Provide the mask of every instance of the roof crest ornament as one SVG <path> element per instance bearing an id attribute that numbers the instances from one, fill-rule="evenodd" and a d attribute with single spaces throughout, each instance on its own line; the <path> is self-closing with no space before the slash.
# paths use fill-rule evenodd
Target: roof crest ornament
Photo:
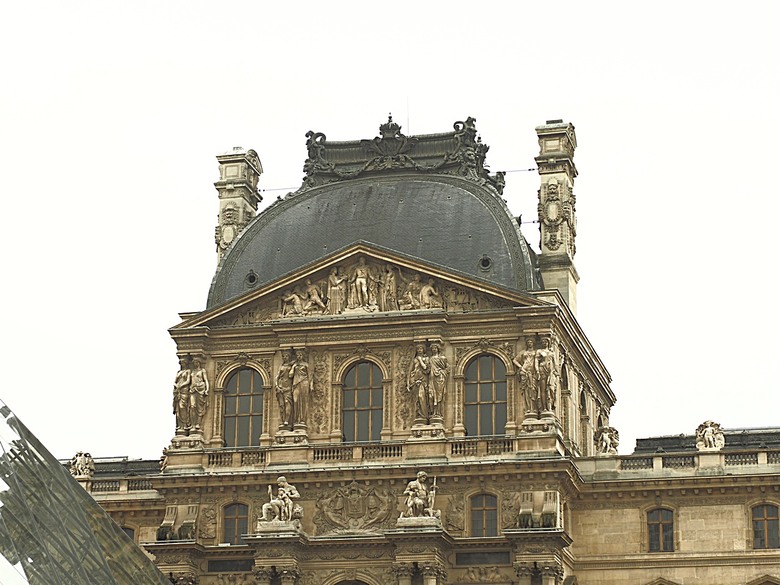
<path id="1" fill-rule="evenodd" d="M 460 176 L 484 186 L 490 186 L 501 196 L 505 184 L 503 172 L 490 175 L 485 160 L 489 148 L 477 134 L 476 119 L 472 117 L 453 123 L 454 132 L 408 137 L 401 132 L 401 125 L 394 122 L 390 113 L 387 122 L 379 126 L 380 135 L 372 139 L 344 142 L 328 142 L 324 133 L 309 131 L 306 135 L 307 157 L 303 169 L 305 174 L 303 185 L 295 193 L 300 193 L 312 188 L 337 181 L 353 179 L 365 174 L 400 170 Z"/>

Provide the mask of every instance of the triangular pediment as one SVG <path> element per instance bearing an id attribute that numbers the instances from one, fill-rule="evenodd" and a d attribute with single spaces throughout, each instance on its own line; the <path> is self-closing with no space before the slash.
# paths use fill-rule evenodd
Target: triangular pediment
<path id="1" fill-rule="evenodd" d="M 780 579 L 769 575 L 766 575 L 759 577 L 750 581 L 745 584 L 747 585 L 780 585 Z"/>
<path id="2" fill-rule="evenodd" d="M 647 585 L 679 585 L 678 583 L 662 578 L 658 578 L 646 584 Z"/>
<path id="3" fill-rule="evenodd" d="M 501 287 L 391 251 L 375 248 L 368 244 L 360 243 L 325 257 L 275 281 L 257 288 L 252 288 L 253 273 L 248 273 L 246 281 L 248 292 L 217 307 L 187 317 L 175 329 L 207 325 L 211 327 L 253 325 L 283 320 L 314 318 L 345 318 L 368 315 L 396 315 L 414 311 L 442 311 L 458 313 L 482 310 L 548 304 L 529 295 Z"/>

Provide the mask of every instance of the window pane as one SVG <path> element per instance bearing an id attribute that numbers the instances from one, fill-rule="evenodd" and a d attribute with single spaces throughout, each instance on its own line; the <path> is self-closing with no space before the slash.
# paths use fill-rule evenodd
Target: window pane
<path id="1" fill-rule="evenodd" d="M 383 403 L 383 391 L 381 387 L 372 389 L 371 405 L 374 407 L 382 407 Z"/>
<path id="2" fill-rule="evenodd" d="M 343 393 L 343 406 L 346 410 L 346 408 L 354 408 L 355 404 L 355 391 L 350 389 L 345 389 Z"/>
<path id="3" fill-rule="evenodd" d="M 243 369 L 239 371 L 239 393 L 249 393 L 251 386 L 251 371 L 248 369 Z"/>
<path id="4" fill-rule="evenodd" d="M 237 437 L 236 446 L 247 446 L 250 444 L 249 439 L 249 417 L 238 417 L 237 422 Z"/>
<path id="5" fill-rule="evenodd" d="M 477 405 L 466 405 L 464 415 L 465 418 L 464 423 L 468 434 L 473 436 L 478 434 L 477 417 Z"/>
<path id="6" fill-rule="evenodd" d="M 224 520 L 224 534 L 223 541 L 228 543 L 235 544 L 235 519 L 227 517 Z"/>
<path id="7" fill-rule="evenodd" d="M 479 398 L 481 402 L 493 402 L 493 385 L 484 383 L 479 385 Z"/>
<path id="8" fill-rule="evenodd" d="M 465 389 L 465 401 L 468 403 L 472 403 L 477 401 L 477 384 L 466 384 Z"/>
<path id="9" fill-rule="evenodd" d="M 225 414 L 235 414 L 237 405 L 237 398 L 234 396 L 229 396 L 225 395 Z"/>
<path id="10" fill-rule="evenodd" d="M 494 434 L 493 427 L 493 411 L 492 404 L 481 404 L 479 407 L 480 410 L 479 415 L 480 416 L 479 423 L 479 435 L 490 435 Z"/>
<path id="11" fill-rule="evenodd" d="M 246 414 L 250 413 L 251 409 L 251 396 L 249 395 L 242 394 L 238 396 L 238 412 L 241 414 Z"/>
<path id="12" fill-rule="evenodd" d="M 493 432 L 495 434 L 504 434 L 507 420 L 506 411 L 507 407 L 505 402 L 496 404 L 495 413 Z"/>
<path id="13" fill-rule="evenodd" d="M 505 379 L 506 375 L 506 369 L 503 362 L 499 359 L 493 357 L 494 364 L 494 368 L 493 379 L 498 380 Z"/>
<path id="14" fill-rule="evenodd" d="M 492 379 L 492 364 L 493 360 L 492 356 L 487 355 L 479 356 L 479 377 L 483 380 L 488 379 Z"/>
<path id="15" fill-rule="evenodd" d="M 506 381 L 496 381 L 495 386 L 495 397 L 496 401 L 507 401 Z"/>
<path id="16" fill-rule="evenodd" d="M 498 532 L 497 525 L 497 510 L 494 509 L 490 510 L 485 510 L 485 536 L 497 536 Z"/>
<path id="17" fill-rule="evenodd" d="M 236 447 L 235 438 L 235 425 L 236 419 L 233 417 L 226 417 L 224 421 L 224 435 L 225 443 L 227 447 Z"/>
<path id="18" fill-rule="evenodd" d="M 225 386 L 226 393 L 234 394 L 236 390 L 238 377 L 236 374 L 233 374 L 228 380 Z"/>
<path id="19" fill-rule="evenodd" d="M 354 414 L 353 412 L 344 412 L 343 417 L 342 431 L 344 438 L 344 440 L 350 442 L 355 441 Z"/>
<path id="20" fill-rule="evenodd" d="M 479 537 L 484 536 L 483 523 L 483 510 L 479 509 L 473 509 L 471 515 L 472 536 Z"/>
<path id="21" fill-rule="evenodd" d="M 671 552 L 674 550 L 673 537 L 673 530 L 671 524 L 662 524 L 663 538 L 663 550 L 667 552 Z"/>
<path id="22" fill-rule="evenodd" d="M 357 408 L 368 408 L 369 404 L 370 390 L 368 389 L 358 389 L 357 392 Z"/>
<path id="23" fill-rule="evenodd" d="M 369 411 L 365 410 L 360 410 L 362 411 L 357 411 L 357 426 L 356 433 L 358 441 L 367 441 L 369 438 L 369 431 L 368 426 L 369 416 Z"/>
<path id="24" fill-rule="evenodd" d="M 466 368 L 465 376 L 467 381 L 472 381 L 477 379 L 477 363 L 474 359 Z"/>
<path id="25" fill-rule="evenodd" d="M 251 417 L 251 443 L 254 447 L 259 445 L 259 435 L 262 434 L 262 416 L 256 415 Z"/>
<path id="26" fill-rule="evenodd" d="M 369 364 L 365 363 L 360 363 L 357 367 L 357 385 L 362 388 L 366 388 L 370 386 L 369 373 L 370 371 Z"/>
<path id="27" fill-rule="evenodd" d="M 660 525 L 656 523 L 648 523 L 648 528 L 649 548 L 650 552 L 660 552 Z"/>
<path id="28" fill-rule="evenodd" d="M 382 410 L 371 410 L 371 435 L 370 440 L 376 441 L 380 440 L 380 435 L 382 427 Z"/>

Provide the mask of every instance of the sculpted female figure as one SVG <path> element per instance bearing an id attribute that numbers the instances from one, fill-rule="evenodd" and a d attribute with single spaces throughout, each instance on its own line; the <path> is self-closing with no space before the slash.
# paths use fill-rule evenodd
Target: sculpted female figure
<path id="1" fill-rule="evenodd" d="M 200 431 L 200 423 L 205 413 L 208 400 L 209 385 L 207 377 L 206 370 L 202 367 L 200 358 L 196 357 L 193 359 L 190 392 L 190 424 L 196 431 Z"/>
<path id="2" fill-rule="evenodd" d="M 288 375 L 292 381 L 292 393 L 293 409 L 294 427 L 306 426 L 308 402 L 310 389 L 309 368 L 308 364 L 305 359 L 303 351 L 297 350 L 295 354 L 295 361 Z"/>
<path id="3" fill-rule="evenodd" d="M 538 396 L 539 392 L 538 375 L 537 369 L 535 344 L 532 338 L 526 339 L 526 349 L 520 352 L 513 360 L 514 365 L 518 368 L 519 385 L 524 397 L 526 413 L 538 411 Z"/>
<path id="4" fill-rule="evenodd" d="M 554 412 L 556 403 L 557 392 L 560 378 L 560 369 L 557 362 L 557 357 L 554 350 L 550 346 L 550 340 L 544 337 L 541 342 L 542 346 L 537 352 L 536 364 L 539 387 L 539 395 L 543 408 L 548 411 Z"/>
<path id="5" fill-rule="evenodd" d="M 431 415 L 440 418 L 443 416 L 442 406 L 445 399 L 446 385 L 449 373 L 449 365 L 446 356 L 440 353 L 440 344 L 433 342 L 430 346 L 431 355 L 429 359 L 430 367 L 430 393 L 433 400 L 432 411 Z"/>
<path id="6" fill-rule="evenodd" d="M 173 411 L 176 416 L 176 427 L 177 431 L 182 431 L 190 426 L 189 415 L 189 397 L 192 371 L 187 367 L 187 358 L 181 357 L 179 361 L 181 370 L 177 373 L 174 384 Z"/>
<path id="7" fill-rule="evenodd" d="M 381 278 L 379 300 L 379 307 L 381 311 L 389 311 L 398 310 L 397 291 L 397 285 L 396 276 L 391 264 L 387 264 Z"/>
<path id="8" fill-rule="evenodd" d="M 429 420 L 431 413 L 431 404 L 432 402 L 429 398 L 430 391 L 428 379 L 430 371 L 430 363 L 423 344 L 416 345 L 416 353 L 412 361 L 409 371 L 407 381 L 407 390 L 415 395 L 417 414 L 415 424 L 426 424 Z"/>
<path id="9" fill-rule="evenodd" d="M 332 315 L 341 314 L 345 307 L 345 301 L 341 284 L 346 280 L 346 277 L 340 276 L 337 274 L 337 270 L 334 266 L 329 272 L 328 281 L 328 313 Z"/>
<path id="10" fill-rule="evenodd" d="M 283 362 L 277 374 L 275 386 L 275 390 L 279 407 L 280 428 L 290 428 L 291 424 L 291 415 L 293 407 L 293 401 L 292 382 L 290 372 L 292 365 L 292 357 L 290 351 L 283 351 L 282 356 Z"/>

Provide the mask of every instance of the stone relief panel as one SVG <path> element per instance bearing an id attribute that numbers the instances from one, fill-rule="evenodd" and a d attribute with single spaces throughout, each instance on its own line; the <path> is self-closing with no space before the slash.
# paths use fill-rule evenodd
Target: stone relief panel
<path id="1" fill-rule="evenodd" d="M 330 396 L 329 388 L 328 357 L 324 352 L 313 352 L 312 358 L 314 363 L 313 376 L 313 381 L 311 393 L 311 402 L 312 406 L 310 419 L 312 432 L 317 433 L 322 433 L 327 431 Z"/>
<path id="2" fill-rule="evenodd" d="M 438 281 L 430 275 L 418 272 L 405 272 L 400 266 L 376 261 L 360 256 L 354 263 L 334 267 L 295 282 L 280 294 L 265 298 L 215 323 L 224 326 L 248 325 L 281 319 L 290 319 L 319 315 L 355 315 L 380 312 L 442 309 L 455 312 L 464 312 L 512 305 L 513 304 L 464 287 Z"/>
<path id="3" fill-rule="evenodd" d="M 367 486 L 354 481 L 348 485 L 323 494 L 316 502 L 317 511 L 313 519 L 318 535 L 330 533 L 377 531 L 392 526 L 395 518 L 396 508 L 396 498 L 389 490 L 379 487 Z"/>
<path id="4" fill-rule="evenodd" d="M 411 345 L 398 350 L 399 358 L 397 364 L 395 379 L 395 404 L 396 428 L 405 430 L 412 426 L 414 415 L 413 401 L 407 389 L 408 373 L 411 367 L 412 360 L 415 354 L 415 347 Z"/>
<path id="5" fill-rule="evenodd" d="M 699 425 L 696 431 L 696 446 L 698 450 L 717 450 L 722 448 L 725 444 L 725 436 L 721 429 L 720 424 L 708 420 Z"/>

